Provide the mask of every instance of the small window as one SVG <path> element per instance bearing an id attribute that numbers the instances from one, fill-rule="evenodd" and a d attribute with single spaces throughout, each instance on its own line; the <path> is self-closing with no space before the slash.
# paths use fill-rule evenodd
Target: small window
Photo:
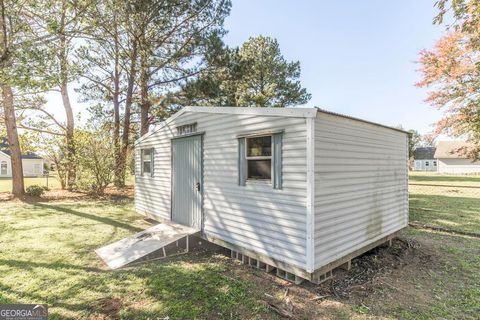
<path id="1" fill-rule="evenodd" d="M 247 179 L 258 180 L 266 180 L 270 181 L 272 173 L 272 138 L 269 134 L 269 136 L 254 137 L 246 139 L 246 149 L 247 171 Z"/>
<path id="2" fill-rule="evenodd" d="M 175 129 L 177 129 L 177 134 L 178 136 L 185 135 L 189 134 L 194 133 L 197 131 L 197 124 L 195 123 L 191 123 L 193 124 L 190 124 L 179 126 Z"/>
<path id="3" fill-rule="evenodd" d="M 437 166 L 437 161 L 433 161 L 433 166 Z"/>
<path id="4" fill-rule="evenodd" d="M 425 164 L 425 166 L 429 166 L 429 161 L 426 161 Z"/>
<path id="5" fill-rule="evenodd" d="M 2 161 L 0 165 L 1 169 L 0 167 L 0 174 L 3 175 L 7 175 L 7 163 L 6 161 Z"/>
<path id="6" fill-rule="evenodd" d="M 142 174 L 145 173 L 150 173 L 151 175 L 152 171 L 153 149 L 143 149 L 141 150 L 142 154 Z"/>

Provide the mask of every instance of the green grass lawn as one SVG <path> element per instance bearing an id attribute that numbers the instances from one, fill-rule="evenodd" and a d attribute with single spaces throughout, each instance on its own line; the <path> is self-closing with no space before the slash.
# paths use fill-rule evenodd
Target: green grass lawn
<path id="1" fill-rule="evenodd" d="M 417 243 L 416 247 L 407 252 L 393 250 L 387 263 L 382 263 L 378 274 L 363 285 L 353 286 L 347 300 L 331 294 L 321 299 L 320 287 L 309 284 L 297 286 L 234 261 L 219 253 L 199 250 L 165 261 L 156 261 L 117 271 L 108 271 L 93 251 L 97 248 L 148 227 L 143 219 L 134 212 L 132 200 L 123 198 L 101 199 L 81 198 L 83 199 L 36 202 L 4 201 L 0 205 L 0 303 L 48 303 L 51 319 L 161 319 L 168 317 L 174 319 L 277 319 L 278 315 L 265 306 L 267 302 L 274 302 L 287 310 L 287 295 L 295 315 L 300 319 L 324 318 L 329 319 L 476 319 L 480 311 L 480 238 L 422 230 L 406 229 L 400 236 L 402 240 Z M 437 190 L 427 194 L 411 194 L 411 214 L 420 222 L 439 225 L 443 223 L 460 230 L 479 230 L 477 199 L 469 195 L 460 197 Z M 352 270 L 345 275 L 335 275 L 335 281 L 349 281 L 357 272 L 354 261 Z M 328 282 L 323 285 L 327 289 L 332 285 Z"/>
<path id="2" fill-rule="evenodd" d="M 198 256 L 193 255 L 162 263 L 153 263 L 123 271 L 107 271 L 94 252 L 96 248 L 146 228 L 144 221 L 132 211 L 132 200 L 110 201 L 98 201 L 86 200 L 74 202 L 19 203 L 13 202 L 0 203 L 0 275 L 0 303 L 47 303 L 50 307 L 51 319 L 66 319 L 116 317 L 127 319 L 156 319 L 168 316 L 172 319 L 199 318 L 205 319 L 239 317 L 246 309 L 251 316 L 261 315 L 265 308 L 256 302 L 251 292 L 251 283 L 237 279 L 229 271 L 224 257 Z"/>
<path id="3" fill-rule="evenodd" d="M 26 188 L 31 185 L 34 185 L 47 186 L 47 178 L 45 177 L 26 177 L 25 179 L 24 177 L 25 188 Z M 0 192 L 11 192 L 12 188 L 12 179 L 10 178 L 0 178 Z M 48 185 L 49 189 L 57 189 L 61 188 L 60 182 L 58 180 L 55 176 L 50 176 L 48 179 Z"/>
<path id="4" fill-rule="evenodd" d="M 460 231 L 480 233 L 480 176 L 451 176 L 428 173 L 415 173 L 410 176 L 410 221 L 413 221 L 448 228 L 455 231 Z"/>

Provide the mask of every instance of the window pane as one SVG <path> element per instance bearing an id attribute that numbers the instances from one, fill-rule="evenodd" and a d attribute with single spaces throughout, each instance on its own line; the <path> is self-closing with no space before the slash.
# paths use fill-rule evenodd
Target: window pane
<path id="1" fill-rule="evenodd" d="M 265 136 L 263 137 L 248 138 L 247 140 L 247 157 L 266 156 L 271 156 L 271 136 Z"/>
<path id="2" fill-rule="evenodd" d="M 150 161 L 145 161 L 143 164 L 143 172 L 145 173 L 149 173 L 151 172 L 150 169 L 151 166 Z"/>
<path id="3" fill-rule="evenodd" d="M 147 161 L 151 160 L 151 149 L 143 149 L 143 157 L 144 161 Z"/>
<path id="4" fill-rule="evenodd" d="M 265 179 L 270 180 L 271 178 L 271 160 L 269 159 L 267 160 L 248 160 L 248 178 L 251 179 Z"/>

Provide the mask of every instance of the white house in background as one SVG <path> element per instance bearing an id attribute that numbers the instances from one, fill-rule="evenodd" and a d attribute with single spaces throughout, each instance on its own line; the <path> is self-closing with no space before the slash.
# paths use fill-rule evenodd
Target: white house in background
<path id="1" fill-rule="evenodd" d="M 277 275 L 297 281 L 297 277 L 318 283 L 331 276 L 331 270 L 344 264 L 349 265 L 351 259 L 376 246 L 389 240 L 408 223 L 408 133 L 401 130 L 314 108 L 185 107 L 138 140 L 135 145 L 135 205 L 137 212 L 160 221 L 172 221 L 198 230 L 204 239 L 228 248 L 245 262 L 263 269 L 267 265 L 277 269 Z"/>
<path id="2" fill-rule="evenodd" d="M 24 176 L 39 176 L 43 174 L 43 165 L 44 161 L 43 158 L 33 153 L 22 154 L 22 160 L 23 170 Z M 12 176 L 12 171 L 10 153 L 6 144 L 0 143 L 0 178 Z"/>
<path id="3" fill-rule="evenodd" d="M 436 147 L 419 147 L 414 150 L 414 166 L 413 171 L 437 171 L 437 161 L 435 157 L 434 158 Z"/>
<path id="4" fill-rule="evenodd" d="M 440 141 L 437 145 L 436 151 L 434 156 L 438 162 L 438 173 L 465 174 L 480 174 L 480 161 L 473 162 L 465 156 L 465 151 L 472 147 L 470 144 L 464 141 Z"/>

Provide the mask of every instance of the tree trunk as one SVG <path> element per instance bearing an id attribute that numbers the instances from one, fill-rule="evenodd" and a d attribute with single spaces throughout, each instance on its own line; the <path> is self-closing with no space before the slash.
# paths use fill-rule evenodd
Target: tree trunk
<path id="1" fill-rule="evenodd" d="M 133 100 L 133 91 L 135 82 L 136 72 L 137 50 L 137 46 L 136 42 L 134 42 L 131 55 L 131 63 L 129 73 L 125 106 L 125 110 L 123 127 L 122 138 L 122 143 L 120 155 L 119 159 L 120 181 L 121 179 L 119 186 L 125 186 L 126 173 L 127 163 L 127 156 L 129 148 L 129 140 L 131 111 L 131 107 Z"/>
<path id="2" fill-rule="evenodd" d="M 140 89 L 140 102 L 141 122 L 141 126 L 140 130 L 141 136 L 149 132 L 149 119 L 150 103 L 148 95 L 148 87 L 149 75 L 146 61 L 144 55 L 143 55 L 141 61 Z"/>
<path id="3" fill-rule="evenodd" d="M 66 133 L 66 151 L 67 149 L 66 155 L 68 170 L 67 187 L 70 191 L 74 188 L 76 179 L 76 152 L 74 138 L 74 120 L 73 111 L 70 102 L 68 91 L 67 81 L 66 79 L 62 81 L 61 90 L 62 99 L 67 118 Z"/>
<path id="4" fill-rule="evenodd" d="M 23 170 L 21 157 L 21 153 L 18 136 L 15 113 L 13 102 L 13 95 L 11 87 L 6 84 L 2 84 L 2 90 L 4 110 L 5 125 L 7 130 L 7 136 L 10 152 L 12 171 L 12 181 L 13 183 L 12 192 L 15 197 L 22 197 L 25 193 L 24 189 Z"/>
<path id="5" fill-rule="evenodd" d="M 62 1 L 62 14 L 60 24 L 59 37 L 60 43 L 59 56 L 58 56 L 60 67 L 60 88 L 63 104 L 65 110 L 67 122 L 66 127 L 66 148 L 67 170 L 68 174 L 67 183 L 67 187 L 70 191 L 74 188 L 76 179 L 76 154 L 74 138 L 74 116 L 69 97 L 68 88 L 68 64 L 67 39 L 65 34 L 66 16 L 66 1 Z"/>
<path id="6" fill-rule="evenodd" d="M 118 187 L 122 186 L 124 184 L 124 180 L 122 180 L 121 160 L 122 158 L 121 154 L 120 141 L 120 104 L 119 100 L 120 94 L 120 52 L 117 29 L 116 18 L 116 11 L 114 14 L 114 26 L 115 60 L 114 58 L 115 67 L 113 76 L 114 86 L 113 99 L 114 121 L 113 135 L 114 149 L 114 159 L 115 163 L 114 172 L 114 185 Z"/>

